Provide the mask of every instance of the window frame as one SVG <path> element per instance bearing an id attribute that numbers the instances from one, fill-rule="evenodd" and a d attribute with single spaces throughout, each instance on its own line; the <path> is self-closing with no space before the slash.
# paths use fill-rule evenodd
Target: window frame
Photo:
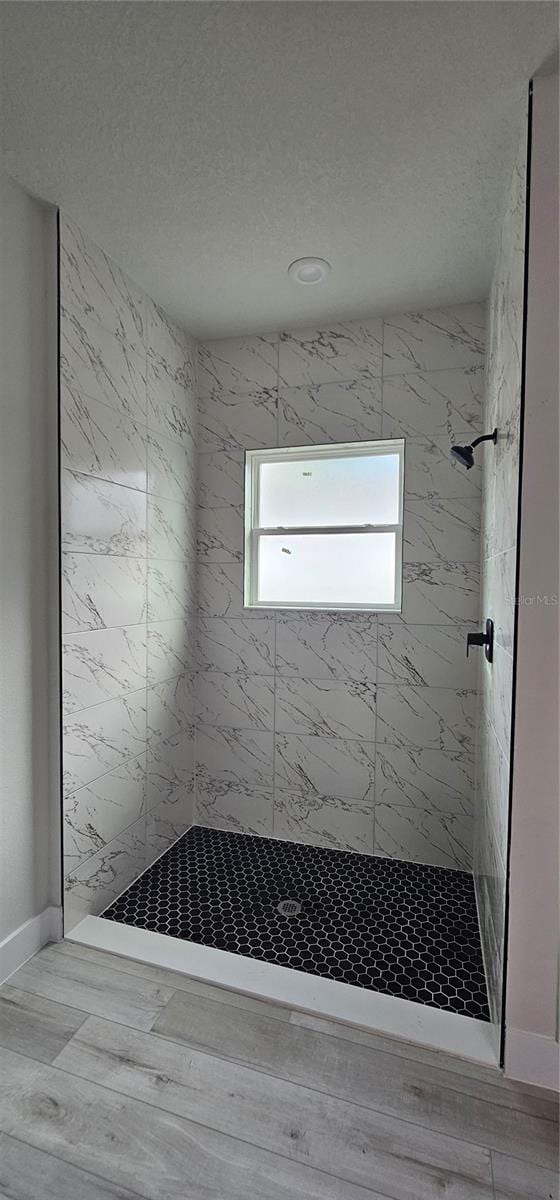
<path id="1" fill-rule="evenodd" d="M 401 613 L 402 606 L 405 438 L 364 441 L 249 450 L 245 452 L 244 556 L 244 608 L 254 610 L 291 610 L 329 612 Z M 265 535 L 271 536 L 333 534 L 366 534 L 395 532 L 395 574 L 396 594 L 394 604 L 316 603 L 305 603 L 290 601 L 272 602 L 256 600 L 259 538 Z M 256 525 L 259 503 L 259 469 L 262 464 L 279 462 L 364 456 L 365 457 L 383 456 L 397 453 L 399 461 L 399 521 L 395 524 L 263 527 Z"/>

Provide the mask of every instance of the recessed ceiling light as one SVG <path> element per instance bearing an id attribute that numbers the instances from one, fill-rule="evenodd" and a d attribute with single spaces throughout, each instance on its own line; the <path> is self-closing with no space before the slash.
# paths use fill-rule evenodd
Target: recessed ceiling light
<path id="1" fill-rule="evenodd" d="M 290 277 L 300 284 L 307 285 L 312 285 L 320 283 L 324 281 L 331 269 L 330 264 L 325 260 L 318 258 L 306 257 L 293 261 L 288 268 L 288 273 Z"/>

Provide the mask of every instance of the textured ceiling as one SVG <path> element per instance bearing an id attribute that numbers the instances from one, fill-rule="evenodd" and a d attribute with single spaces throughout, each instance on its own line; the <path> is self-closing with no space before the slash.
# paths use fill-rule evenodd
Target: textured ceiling
<path id="1" fill-rule="evenodd" d="M 1 3 L 5 168 L 30 191 L 61 206 L 185 326 L 198 336 L 218 336 L 484 297 L 487 292 L 499 211 L 519 129 L 526 82 L 554 50 L 558 8 L 554 2 L 450 2 L 188 3 L 86 3 Z M 327 258 L 334 268 L 326 286 L 304 290 L 286 277 L 289 261 L 311 253 Z"/>

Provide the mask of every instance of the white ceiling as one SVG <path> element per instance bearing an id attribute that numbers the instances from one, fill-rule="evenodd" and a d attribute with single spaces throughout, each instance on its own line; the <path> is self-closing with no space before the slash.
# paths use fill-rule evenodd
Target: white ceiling
<path id="1" fill-rule="evenodd" d="M 558 10 L 555 2 L 354 2 L 86 3 L 0 3 L 5 90 L 3 135 L 6 169 L 28 189 L 63 208 L 151 294 L 195 335 L 213 337 L 479 298 L 487 294 L 499 211 L 520 125 L 526 83 L 554 50 Z M 334 268 L 325 286 L 304 289 L 287 279 L 287 265 L 296 257 L 316 254 L 329 260 Z"/>

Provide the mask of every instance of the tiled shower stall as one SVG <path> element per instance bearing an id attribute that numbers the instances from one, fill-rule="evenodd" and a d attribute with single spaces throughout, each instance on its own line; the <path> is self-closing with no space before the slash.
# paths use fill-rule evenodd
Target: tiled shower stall
<path id="1" fill-rule="evenodd" d="M 498 1022 L 502 958 L 515 551 L 524 219 L 524 156 L 521 152 L 507 208 L 489 309 L 490 355 L 486 360 L 487 310 L 484 302 L 211 342 L 197 345 L 64 216 L 60 228 L 64 824 L 67 923 L 102 911 L 193 824 L 467 872 L 474 871 L 493 1021 Z M 379 615 L 248 610 L 243 607 L 244 450 L 377 439 L 406 438 L 403 613 Z M 488 615 L 496 621 L 496 661 L 492 670 L 465 653 L 466 637 Z M 452 441 L 467 442 L 499 425 L 499 448 L 486 448 L 468 473 L 449 456 Z"/>

